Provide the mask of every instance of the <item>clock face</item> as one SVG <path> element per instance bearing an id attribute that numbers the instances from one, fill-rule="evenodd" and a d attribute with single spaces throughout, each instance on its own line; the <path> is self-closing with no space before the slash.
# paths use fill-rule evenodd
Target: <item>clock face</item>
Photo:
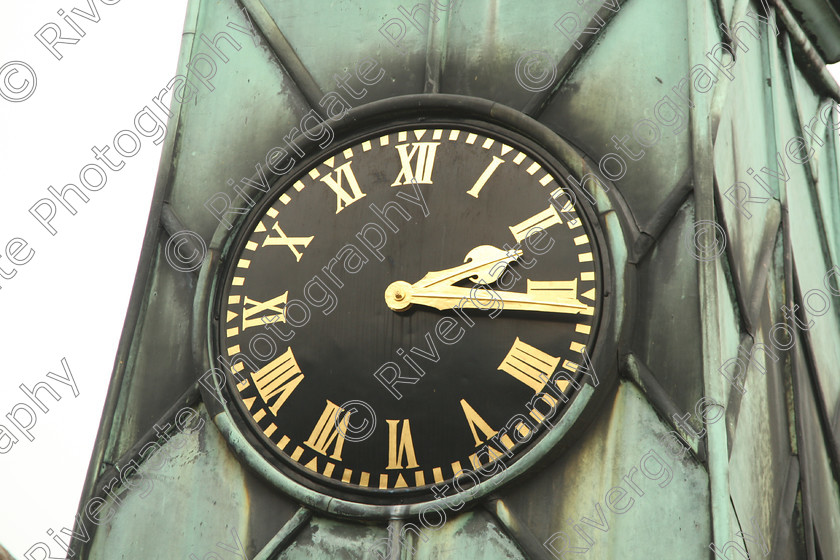
<path id="1" fill-rule="evenodd" d="M 594 228 L 564 196 L 562 204 L 551 204 L 550 195 L 566 183 L 522 138 L 491 126 L 428 122 L 377 131 L 340 145 L 274 189 L 254 212 L 228 250 L 228 268 L 219 294 L 217 328 L 219 354 L 238 359 L 227 382 L 244 423 L 276 465 L 296 481 L 322 493 L 374 504 L 407 503 L 431 499 L 433 485 L 443 485 L 467 469 L 477 474 L 461 481 L 461 488 L 499 473 L 499 458 L 508 466 L 523 456 L 565 412 L 582 385 L 582 349 L 592 353 L 601 309 L 602 280 Z"/>

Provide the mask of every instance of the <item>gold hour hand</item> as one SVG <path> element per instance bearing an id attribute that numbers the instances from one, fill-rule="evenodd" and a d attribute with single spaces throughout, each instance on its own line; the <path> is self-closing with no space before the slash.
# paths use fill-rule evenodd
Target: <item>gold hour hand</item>
<path id="1" fill-rule="evenodd" d="M 500 263 L 506 264 L 518 259 L 522 254 L 521 250 L 507 251 L 488 245 L 483 245 L 474 248 L 467 253 L 464 264 L 446 270 L 429 272 L 420 280 L 411 286 L 416 289 L 442 285 L 450 286 L 459 281 L 469 277 L 472 282 L 489 284 L 494 282 L 501 276 L 506 266 L 495 266 Z"/>
<path id="2" fill-rule="evenodd" d="M 457 288 L 452 285 L 468 277 L 472 282 L 488 284 L 495 282 L 503 273 L 508 263 L 518 259 L 523 254 L 520 249 L 507 251 L 488 245 L 483 245 L 474 248 L 467 253 L 464 264 L 446 270 L 429 272 L 420 280 L 413 284 L 402 281 L 393 282 L 386 290 L 385 295 L 386 302 L 393 311 L 403 311 L 409 308 L 412 303 L 417 303 L 443 309 L 451 308 L 457 303 L 449 305 L 446 299 L 435 299 L 433 303 L 413 299 L 413 294 L 428 293 L 436 293 L 447 290 L 457 293 L 464 288 Z"/>

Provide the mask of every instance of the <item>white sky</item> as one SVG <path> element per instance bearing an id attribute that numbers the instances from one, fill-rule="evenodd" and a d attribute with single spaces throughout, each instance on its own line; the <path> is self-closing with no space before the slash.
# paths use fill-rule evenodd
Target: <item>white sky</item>
<path id="1" fill-rule="evenodd" d="M 4 247 L 14 236 L 25 239 L 36 255 L 10 279 L 0 278 L 0 356 L 4 357 L 0 378 L 0 424 L 11 427 L 5 416 L 19 402 L 31 403 L 17 387 L 22 383 L 30 387 L 46 379 L 47 371 L 62 375 L 61 358 L 66 358 L 81 394 L 74 399 L 70 387 L 49 381 L 63 398 L 57 403 L 44 392 L 39 393 L 50 412 L 38 414 L 33 443 L 22 438 L 9 452 L 0 456 L 0 542 L 20 559 L 35 541 L 52 542 L 45 531 L 71 527 L 94 441 L 131 290 L 155 181 L 161 147 L 144 138 L 141 150 L 121 171 L 109 171 L 108 183 L 101 191 L 89 192 L 89 203 L 78 202 L 75 217 L 59 206 L 52 224 L 59 232 L 51 237 L 27 211 L 33 204 L 48 195 L 46 187 L 77 183 L 80 167 L 95 161 L 90 147 L 110 144 L 116 132 L 133 127 L 133 118 L 175 74 L 187 0 L 149 0 L 108 5 L 96 2 L 101 20 L 97 23 L 74 17 L 87 34 L 77 44 L 58 46 L 65 57 L 58 62 L 33 36 L 46 22 L 61 22 L 56 10 L 84 6 L 83 2 L 42 1 L 6 3 L 0 23 L 0 66 L 11 59 L 28 62 L 37 72 L 37 89 L 31 98 L 18 104 L 0 99 L 0 267 L 8 272 L 12 267 Z"/>
<path id="2" fill-rule="evenodd" d="M 33 35 L 47 22 L 61 23 L 66 36 L 76 36 L 57 14 L 57 10 L 88 9 L 85 1 L 40 0 L 36 2 L 5 2 L 0 20 L 0 66 L 13 59 L 27 62 L 37 73 L 37 89 L 30 99 L 16 104 L 0 99 L 0 268 L 11 271 L 5 248 L 10 239 L 21 236 L 36 252 L 11 280 L 0 278 L 0 424 L 10 427 L 5 415 L 19 402 L 31 404 L 18 387 L 22 382 L 31 387 L 51 372 L 64 376 L 61 359 L 65 356 L 80 391 L 75 399 L 70 388 L 51 380 L 62 399 L 57 403 L 44 391 L 39 392 L 50 412 L 39 412 L 32 443 L 20 436 L 20 441 L 0 459 L 0 540 L 19 560 L 35 541 L 51 542 L 56 557 L 59 549 L 45 531 L 71 527 L 96 433 L 133 282 L 162 148 L 145 139 L 140 150 L 120 171 L 111 171 L 106 186 L 78 206 L 74 217 L 60 206 L 52 225 L 59 231 L 53 238 L 27 211 L 53 187 L 60 190 L 67 183 L 78 184 L 79 169 L 95 160 L 90 147 L 111 144 L 117 131 L 133 128 L 133 118 L 175 74 L 187 0 L 148 0 L 107 5 L 95 0 L 101 20 L 97 23 L 73 16 L 86 34 L 77 44 L 57 46 L 64 59 L 57 61 Z"/>

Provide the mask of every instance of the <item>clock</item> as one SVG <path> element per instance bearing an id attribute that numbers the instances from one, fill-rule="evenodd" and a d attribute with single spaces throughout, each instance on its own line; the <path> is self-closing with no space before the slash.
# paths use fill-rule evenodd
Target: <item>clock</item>
<path id="1" fill-rule="evenodd" d="M 373 506 L 423 503 L 440 496 L 440 489 L 456 483 L 459 490 L 485 484 L 524 458 L 547 453 L 538 443 L 561 423 L 565 432 L 583 408 L 581 392 L 598 381 L 592 361 L 605 313 L 610 281 L 602 233 L 592 210 L 574 199 L 565 167 L 527 131 L 537 123 L 509 122 L 460 97 L 461 112 L 450 103 L 402 100 L 354 112 L 326 149 L 310 143 L 308 157 L 282 176 L 226 239 L 217 272 L 209 339 L 213 352 L 228 366 L 224 395 L 241 434 L 289 483 L 327 497 Z"/>

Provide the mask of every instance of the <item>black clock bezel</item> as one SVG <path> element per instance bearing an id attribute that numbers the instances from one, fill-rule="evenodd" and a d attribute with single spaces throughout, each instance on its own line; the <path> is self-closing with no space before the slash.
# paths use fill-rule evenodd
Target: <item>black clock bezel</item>
<path id="1" fill-rule="evenodd" d="M 225 287 L 233 272 L 232 262 L 266 209 L 297 180 L 328 157 L 371 137 L 416 127 L 439 128 L 454 127 L 501 139 L 531 156 L 556 178 L 558 183 L 568 188 L 565 177 L 573 175 L 560 159 L 559 153 L 567 152 L 569 145 L 549 129 L 512 109 L 483 100 L 447 95 L 422 95 L 397 98 L 372 103 L 349 112 L 340 122 L 328 121 L 336 137 L 327 149 L 321 150 L 312 139 L 301 136 L 296 142 L 307 154 L 289 174 L 271 179 L 272 187 L 230 231 L 220 227 L 211 246 L 212 255 L 202 270 L 202 278 L 209 291 L 206 298 L 196 302 L 197 316 L 204 313 L 206 320 L 193 331 L 202 338 L 199 351 L 203 362 L 209 365 L 222 347 L 219 314 Z M 236 389 L 229 380 L 217 395 L 202 386 L 210 413 L 229 412 L 241 434 L 259 455 L 295 484 L 303 486 L 323 496 L 325 500 L 346 500 L 352 503 L 362 500 L 366 506 L 389 508 L 407 504 L 422 505 L 428 497 L 431 485 L 415 488 L 381 490 L 377 488 L 359 489 L 310 471 L 274 449 L 274 445 L 254 424 L 240 399 L 235 397 Z M 601 312 L 594 319 L 590 354 L 602 385 L 597 398 L 590 397 L 584 411 L 570 421 L 577 426 L 585 424 L 615 381 L 614 350 L 618 340 L 610 326 L 614 317 L 614 303 L 610 297 L 614 290 L 609 248 L 595 209 L 579 200 L 575 207 L 594 246 L 596 274 L 599 284 Z M 518 456 L 506 462 L 507 470 L 532 453 L 549 432 L 543 425 L 539 434 L 517 450 Z M 574 430 L 568 430 L 560 444 L 536 458 L 538 463 L 568 445 L 574 438 Z M 549 419 L 561 418 L 581 394 L 577 390 L 569 401 Z M 235 400 L 234 407 L 220 406 L 219 397 Z M 493 481 L 493 476 L 477 486 Z M 610 346 L 614 352 L 604 351 Z"/>

